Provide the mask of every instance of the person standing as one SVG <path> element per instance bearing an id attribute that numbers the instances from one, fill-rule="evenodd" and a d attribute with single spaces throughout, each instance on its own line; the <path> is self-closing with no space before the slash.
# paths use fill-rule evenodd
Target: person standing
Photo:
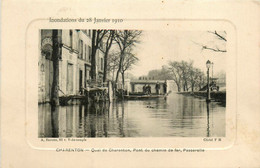
<path id="1" fill-rule="evenodd" d="M 155 87 L 156 91 L 156 94 L 159 95 L 160 93 L 160 85 L 158 81 L 157 82 Z"/>
<path id="2" fill-rule="evenodd" d="M 147 86 L 148 94 L 151 95 L 151 86 L 149 85 Z"/>
<path id="3" fill-rule="evenodd" d="M 143 87 L 143 94 L 146 94 L 147 88 L 146 83 Z"/>

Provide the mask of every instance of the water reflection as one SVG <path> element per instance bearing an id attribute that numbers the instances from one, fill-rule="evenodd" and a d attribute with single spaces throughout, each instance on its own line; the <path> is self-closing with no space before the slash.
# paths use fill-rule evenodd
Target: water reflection
<path id="1" fill-rule="evenodd" d="M 82 105 L 60 106 L 52 109 L 49 104 L 39 105 L 39 137 L 174 137 L 200 137 L 225 136 L 225 107 L 218 105 L 215 101 L 207 104 L 204 99 L 200 99 L 176 94 L 171 94 L 166 100 L 162 99 L 138 101 L 123 101 L 111 103 L 105 103 Z"/>
<path id="2" fill-rule="evenodd" d="M 209 119 L 209 103 L 206 103 L 207 107 L 207 136 L 208 138 L 210 134 L 210 130 Z"/>

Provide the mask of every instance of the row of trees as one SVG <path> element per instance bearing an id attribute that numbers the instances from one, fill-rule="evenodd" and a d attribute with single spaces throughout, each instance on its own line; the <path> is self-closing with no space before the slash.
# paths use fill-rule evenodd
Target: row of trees
<path id="1" fill-rule="evenodd" d="M 206 77 L 204 73 L 199 69 L 193 66 L 193 62 L 192 61 L 188 62 L 184 61 L 179 62 L 175 61 L 171 61 L 170 63 L 169 61 L 169 72 L 172 76 L 173 79 L 176 84 L 177 88 L 180 93 L 182 87 L 183 91 L 189 91 L 191 88 L 191 91 L 194 91 L 196 89 L 201 89 L 206 83 Z"/>
<path id="2" fill-rule="evenodd" d="M 202 87 L 206 85 L 206 77 L 204 73 L 199 69 L 193 66 L 193 62 L 192 61 L 188 62 L 184 61 L 177 62 L 179 61 L 171 61 L 166 65 L 162 66 L 162 69 L 158 70 L 153 70 L 149 71 L 148 75 L 148 79 L 161 80 L 172 80 L 175 82 L 178 92 L 183 91 L 187 91 L 191 90 L 192 91 L 201 89 Z"/>

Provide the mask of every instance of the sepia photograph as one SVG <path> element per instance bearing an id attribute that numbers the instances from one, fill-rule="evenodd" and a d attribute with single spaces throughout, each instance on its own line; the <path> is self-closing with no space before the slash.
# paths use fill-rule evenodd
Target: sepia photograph
<path id="1" fill-rule="evenodd" d="M 226 137 L 226 57 L 228 56 L 226 48 L 227 35 L 226 30 L 191 31 L 157 30 L 121 30 L 99 29 L 40 29 L 39 35 L 38 84 L 38 138 L 95 137 Z"/>
<path id="2" fill-rule="evenodd" d="M 260 97 L 259 24 L 260 4 L 256 1 L 181 1 L 177 0 L 169 1 L 129 1 L 90 1 L 80 0 L 75 2 L 61 0 L 47 1 L 15 0 L 5 1 L 1 3 L 1 49 L 0 69 L 1 83 L 1 111 L 1 143 L 0 147 L 1 157 L 1 167 L 6 168 L 56 168 L 60 167 L 95 168 L 109 167 L 113 168 L 198 167 L 260 167 Z"/>

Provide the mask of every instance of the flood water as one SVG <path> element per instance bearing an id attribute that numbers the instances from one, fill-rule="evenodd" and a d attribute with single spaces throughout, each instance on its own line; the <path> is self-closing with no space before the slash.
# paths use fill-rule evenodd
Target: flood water
<path id="1" fill-rule="evenodd" d="M 200 99 L 189 96 L 185 96 L 173 93 L 168 96 L 166 100 L 162 99 L 150 100 L 132 100 L 110 103 L 105 103 L 86 105 L 80 105 L 60 106 L 52 112 L 49 104 L 43 104 L 38 106 L 39 112 L 38 118 L 39 128 L 39 137 L 225 137 L 225 115 L 226 108 L 220 105 L 216 102 L 206 103 L 204 99 Z"/>

